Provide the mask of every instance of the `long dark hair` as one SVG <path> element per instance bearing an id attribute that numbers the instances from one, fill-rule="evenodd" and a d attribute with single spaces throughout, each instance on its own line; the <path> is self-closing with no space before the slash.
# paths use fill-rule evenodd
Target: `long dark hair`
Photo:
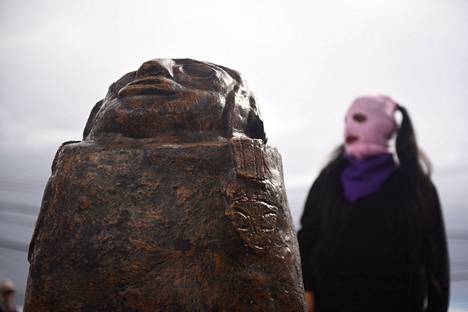
<path id="1" fill-rule="evenodd" d="M 432 186 L 430 179 L 431 165 L 428 159 L 418 146 L 414 129 L 408 111 L 402 105 L 397 105 L 397 109 L 401 114 L 401 122 L 396 135 L 396 155 L 398 159 L 398 172 L 402 177 L 402 183 L 400 196 L 405 199 L 406 204 L 401 210 L 401 215 L 399 219 L 399 227 L 409 239 L 405 242 L 409 251 L 410 272 L 414 272 L 418 270 L 423 239 L 423 226 L 428 223 L 428 205 L 431 200 Z M 329 270 L 330 261 L 334 247 L 346 221 L 346 212 L 341 209 L 339 200 L 343 201 L 342 196 L 336 196 L 341 192 L 340 175 L 346 164 L 344 145 L 340 145 L 333 153 L 330 160 L 320 174 L 326 186 L 321 190 L 323 206 L 321 210 L 320 221 L 321 235 L 314 255 L 315 269 L 319 284 L 326 285 L 332 270 Z M 410 284 L 413 279 L 410 275 Z"/>

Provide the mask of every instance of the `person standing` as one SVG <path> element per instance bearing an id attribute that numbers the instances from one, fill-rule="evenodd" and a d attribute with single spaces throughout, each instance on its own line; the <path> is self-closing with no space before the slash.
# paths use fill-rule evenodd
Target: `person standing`
<path id="1" fill-rule="evenodd" d="M 14 283 L 10 280 L 7 280 L 3 281 L 0 287 L 1 296 L 0 307 L 0 312 L 17 312 L 17 309 L 15 303 L 15 287 Z"/>
<path id="2" fill-rule="evenodd" d="M 359 96 L 348 110 L 345 120 L 345 142 L 335 152 L 332 158 L 320 173 L 311 188 L 306 201 L 298 235 L 308 311 L 322 312 L 355 311 L 400 311 L 447 311 L 449 298 L 449 264 L 446 237 L 440 203 L 436 189 L 430 179 L 430 163 L 418 148 L 413 127 L 407 110 L 388 96 Z M 399 127 L 395 119 L 396 111 L 402 115 Z M 395 153 L 390 147 L 392 139 L 396 134 Z"/>

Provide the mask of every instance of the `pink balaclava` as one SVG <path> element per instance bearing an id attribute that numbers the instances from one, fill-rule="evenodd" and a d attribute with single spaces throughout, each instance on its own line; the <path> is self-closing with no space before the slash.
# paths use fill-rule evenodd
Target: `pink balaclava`
<path id="1" fill-rule="evenodd" d="M 354 100 L 346 115 L 345 124 L 345 150 L 347 154 L 358 159 L 362 159 L 367 156 L 379 155 L 380 154 L 389 153 L 389 141 L 398 128 L 394 118 L 394 113 L 397 107 L 397 103 L 389 97 L 381 95 L 375 96 L 361 96 Z"/>

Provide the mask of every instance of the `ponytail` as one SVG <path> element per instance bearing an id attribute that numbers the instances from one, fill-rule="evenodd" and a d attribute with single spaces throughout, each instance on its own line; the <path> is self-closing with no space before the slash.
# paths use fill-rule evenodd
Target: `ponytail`
<path id="1" fill-rule="evenodd" d="M 404 178 L 404 191 L 401 195 L 407 198 L 406 213 L 400 214 L 401 224 L 406 224 L 406 230 L 408 234 L 408 244 L 410 252 L 409 257 L 411 272 L 417 272 L 421 261 L 421 254 L 428 225 L 432 217 L 429 207 L 434 202 L 431 180 L 430 182 L 431 165 L 428 159 L 423 152 L 419 150 L 413 126 L 407 110 L 399 104 L 396 109 L 401 113 L 402 117 L 401 123 L 397 133 L 396 142 L 396 151 L 399 162 L 400 171 Z M 413 274 L 410 274 L 410 290 L 416 281 Z M 412 294 L 412 296 L 417 296 L 417 294 Z"/>
<path id="2" fill-rule="evenodd" d="M 402 115 L 401 125 L 397 133 L 396 142 L 396 151 L 399 162 L 400 168 L 409 178 L 416 178 L 419 176 L 430 176 L 431 172 L 431 165 L 428 159 L 423 152 L 419 150 L 413 126 L 407 110 L 402 105 L 397 105 L 397 109 Z"/>

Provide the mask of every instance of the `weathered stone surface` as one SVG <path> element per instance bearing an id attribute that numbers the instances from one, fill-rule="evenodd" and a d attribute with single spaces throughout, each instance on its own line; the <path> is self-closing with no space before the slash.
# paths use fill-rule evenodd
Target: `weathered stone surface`
<path id="1" fill-rule="evenodd" d="M 237 72 L 217 65 L 184 59 L 180 60 L 154 60 L 144 63 L 138 71 L 127 74 L 111 86 L 105 99 L 97 103 L 86 125 L 83 142 L 65 142 L 57 152 L 30 247 L 29 260 L 31 264 L 24 311 L 304 311 L 303 293 L 297 244 L 285 193 L 280 156 L 276 149 L 267 146 L 262 124 L 254 98 Z"/>

